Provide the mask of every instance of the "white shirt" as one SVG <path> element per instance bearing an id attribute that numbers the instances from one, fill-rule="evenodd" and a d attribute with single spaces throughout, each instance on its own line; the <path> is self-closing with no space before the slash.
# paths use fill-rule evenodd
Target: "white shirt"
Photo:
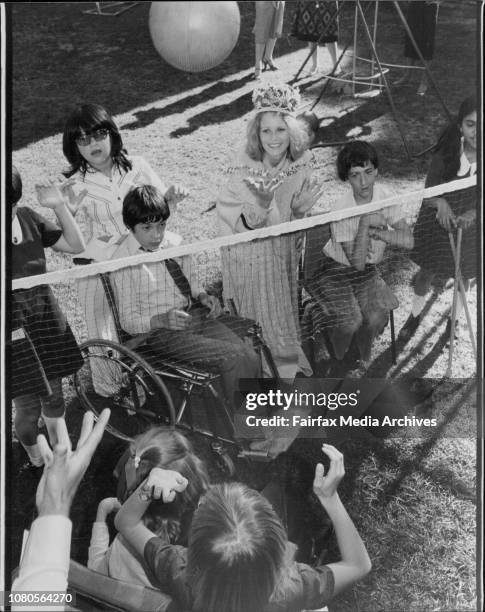
<path id="1" fill-rule="evenodd" d="M 358 230 L 360 220 L 360 216 L 355 216 L 331 223 L 332 237 L 323 248 L 324 253 L 336 261 L 347 266 L 351 265 L 343 248 L 340 243 L 345 242 L 349 242 L 355 240 Z M 386 246 L 384 241 L 371 238 L 369 242 L 368 250 L 366 258 L 366 264 L 377 264 L 382 260 Z M 388 226 L 387 229 L 391 229 L 400 220 L 404 218 L 399 206 L 395 205 L 378 210 L 385 219 Z M 340 210 L 358 206 L 356 202 L 352 190 L 334 203 L 331 210 Z M 371 202 L 375 202 L 392 197 L 393 193 L 388 189 L 379 185 L 374 185 L 373 197 Z"/>
<path id="2" fill-rule="evenodd" d="M 67 588 L 70 555 L 72 524 L 67 517 L 60 515 L 49 515 L 35 519 L 32 524 L 25 548 L 23 552 L 20 564 L 19 573 L 12 586 L 12 592 L 27 591 L 48 591 L 65 592 Z M 36 606 L 35 610 L 53 611 L 52 604 L 43 606 Z M 12 610 L 26 610 L 25 606 L 12 606 Z M 63 610 L 63 606 L 55 609 Z"/>
<path id="3" fill-rule="evenodd" d="M 86 223 L 85 237 L 87 245 L 85 256 L 90 257 L 89 244 L 93 239 L 101 239 L 106 242 L 111 238 L 117 238 L 127 232 L 122 219 L 122 206 L 124 197 L 133 187 L 148 184 L 155 186 L 164 194 L 168 189 L 144 158 L 138 156 L 128 157 L 132 164 L 132 169 L 125 173 L 113 165 L 110 177 L 89 167 L 84 176 L 80 173 L 73 175 L 77 182 L 72 186 L 75 197 L 87 189 L 87 193 L 83 198 L 74 212 L 76 214 L 80 213 L 84 216 Z M 93 257 L 98 260 L 102 257 Z M 110 258 L 108 253 L 106 259 Z"/>
<path id="4" fill-rule="evenodd" d="M 133 335 L 150 332 L 150 322 L 153 315 L 163 314 L 174 308 L 181 309 L 187 307 L 187 299 L 181 293 L 167 269 L 163 261 L 159 261 L 130 267 L 126 267 L 111 273 L 111 278 L 116 294 L 121 326 L 128 333 Z M 130 232 L 112 255 L 112 259 L 116 259 L 140 254 L 141 248 L 134 235 Z M 197 297 L 202 290 L 198 285 L 195 273 L 195 268 L 190 257 L 184 257 L 179 263 L 190 284 L 193 297 Z M 172 246 L 163 241 L 160 250 Z"/>
<path id="5" fill-rule="evenodd" d="M 103 521 L 93 523 L 90 545 L 88 553 L 88 560 L 87 567 L 90 569 L 119 580 L 147 587 L 153 587 L 147 576 L 143 566 L 133 553 L 127 548 L 120 534 L 117 534 L 110 547 L 109 540 L 109 532 L 107 524 Z"/>

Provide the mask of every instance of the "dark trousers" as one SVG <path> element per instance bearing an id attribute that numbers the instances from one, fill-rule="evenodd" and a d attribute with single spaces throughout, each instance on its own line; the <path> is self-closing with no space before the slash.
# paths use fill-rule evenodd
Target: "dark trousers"
<path id="1" fill-rule="evenodd" d="M 147 341 L 151 349 L 167 358 L 220 374 L 226 397 L 235 409 L 235 395 L 239 389 L 238 380 L 243 379 L 250 379 L 260 377 L 260 359 L 248 340 L 243 340 L 245 330 L 248 326 L 244 319 L 227 315 L 222 315 L 217 319 L 207 319 L 203 310 L 197 311 L 191 310 L 192 319 L 191 326 L 185 330 L 173 330 L 162 328 L 151 333 Z"/>

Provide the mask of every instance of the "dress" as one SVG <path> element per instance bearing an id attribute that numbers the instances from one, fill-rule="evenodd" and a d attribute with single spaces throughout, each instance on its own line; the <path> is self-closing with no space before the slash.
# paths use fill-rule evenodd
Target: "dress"
<path id="1" fill-rule="evenodd" d="M 303 41 L 323 43 L 338 42 L 338 3 L 335 1 L 311 1 L 299 0 L 296 4 L 294 19 L 292 29 L 292 35 L 299 40 Z"/>
<path id="2" fill-rule="evenodd" d="M 11 356 L 12 398 L 26 393 L 40 395 L 49 394 L 50 390 L 45 381 L 65 377 L 75 372 L 82 366 L 82 360 L 76 341 L 51 289 L 48 285 L 40 285 L 32 288 L 13 291 L 11 297 L 12 331 Z M 22 242 L 12 245 L 12 279 L 42 274 L 46 272 L 45 248 L 53 246 L 63 234 L 58 226 L 47 220 L 28 207 L 20 207 L 16 213 L 22 230 Z"/>
<path id="3" fill-rule="evenodd" d="M 255 24 L 253 30 L 256 44 L 265 44 L 267 40 L 281 37 L 282 33 L 285 4 L 284 1 L 275 2 L 267 1 L 257 1 L 255 4 Z"/>
<path id="4" fill-rule="evenodd" d="M 448 233 L 436 220 L 436 209 L 426 205 L 425 200 L 421 207 L 414 229 L 414 248 L 410 256 L 416 264 L 427 271 L 437 275 L 445 280 L 454 277 L 455 271 L 455 265 Z M 476 224 L 463 232 L 461 259 L 461 271 L 463 278 L 468 279 L 476 277 L 477 271 L 477 247 Z M 477 204 L 477 188 L 473 186 L 468 188 L 439 196 L 446 199 L 456 217 L 470 210 L 476 210 Z M 438 151 L 433 156 L 430 168 L 426 180 L 425 186 L 430 187 L 445 183 L 446 169 L 442 153 Z M 471 169 L 465 167 L 459 171 L 459 175 L 448 180 L 453 180 L 470 176 Z M 456 244 L 456 229 L 452 233 Z"/>
<path id="5" fill-rule="evenodd" d="M 438 4 L 419 0 L 414 0 L 408 3 L 408 9 L 406 15 L 406 19 L 416 43 L 424 59 L 428 61 L 433 59 L 435 40 L 435 35 L 438 12 Z M 407 33 L 405 37 L 404 53 L 405 57 L 416 60 L 420 59 Z"/>
<path id="6" fill-rule="evenodd" d="M 257 321 L 261 325 L 264 337 L 273 355 L 281 377 L 292 380 L 298 371 L 311 376 L 312 370 L 301 348 L 298 315 L 298 265 L 299 253 L 297 247 L 298 233 L 282 235 L 223 248 L 221 253 L 224 301 L 233 300 L 238 315 Z M 257 215 L 262 212 L 255 198 L 244 179 L 249 176 L 261 176 L 265 169 L 262 162 L 252 160 L 245 153 L 241 153 L 232 167 L 228 169 L 228 183 L 218 198 L 217 207 L 220 235 L 228 235 L 241 231 L 235 228 L 241 215 Z M 286 160 L 278 175 L 283 181 L 276 191 L 272 210 L 267 218 L 266 225 L 273 225 L 294 219 L 291 204 L 292 197 L 301 189 L 303 181 L 310 176 L 311 153 L 307 152 L 295 162 Z"/>

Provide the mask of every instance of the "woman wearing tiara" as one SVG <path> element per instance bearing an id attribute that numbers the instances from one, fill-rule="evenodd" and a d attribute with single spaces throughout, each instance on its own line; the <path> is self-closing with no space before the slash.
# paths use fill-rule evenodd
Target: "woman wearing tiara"
<path id="1" fill-rule="evenodd" d="M 254 112 L 247 129 L 247 140 L 244 148 L 228 171 L 228 182 L 218 199 L 217 206 L 220 235 L 227 235 L 245 232 L 286 222 L 304 217 L 317 201 L 320 194 L 319 186 L 311 176 L 308 134 L 294 116 L 300 99 L 298 90 L 284 84 L 257 88 L 253 94 Z M 239 315 L 253 319 L 261 325 L 265 339 L 272 352 L 281 378 L 292 380 L 298 372 L 311 376 L 311 369 L 301 347 L 299 333 L 297 293 L 297 278 L 299 247 L 298 232 L 225 247 L 222 254 L 224 300 L 233 302 Z"/>

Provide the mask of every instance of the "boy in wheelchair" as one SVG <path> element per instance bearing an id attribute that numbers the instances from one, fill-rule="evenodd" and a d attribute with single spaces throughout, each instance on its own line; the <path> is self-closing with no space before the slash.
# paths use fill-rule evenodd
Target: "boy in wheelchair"
<path id="1" fill-rule="evenodd" d="M 257 378 L 260 372 L 260 360 L 254 349 L 243 340 L 249 321 L 223 313 L 218 298 L 207 293 L 194 282 L 192 265 L 189 257 L 184 257 L 182 263 L 172 259 L 150 262 L 123 268 L 111 274 L 122 329 L 137 342 L 146 344 L 153 354 L 187 365 L 201 368 L 219 373 L 226 397 L 233 409 L 238 406 L 238 380 Z M 124 258 L 145 252 L 156 252 L 165 248 L 164 233 L 170 210 L 162 194 L 154 186 L 146 185 L 133 188 L 125 197 L 122 211 L 124 224 L 130 230 L 129 234 L 121 238 L 113 254 L 112 259 Z"/>

